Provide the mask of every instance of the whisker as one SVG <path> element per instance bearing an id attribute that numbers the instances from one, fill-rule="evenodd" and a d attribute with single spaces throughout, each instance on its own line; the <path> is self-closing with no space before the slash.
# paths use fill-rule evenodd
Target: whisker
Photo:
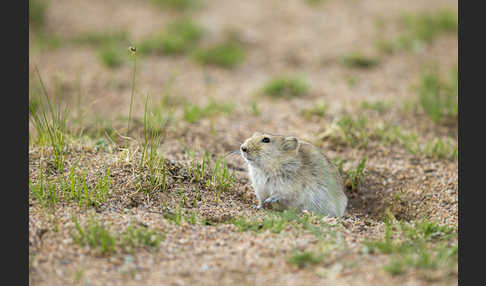
<path id="1" fill-rule="evenodd" d="M 236 150 L 228 152 L 225 156 L 224 154 L 224 158 L 225 158 L 232 155 L 240 155 L 240 154 L 239 150 Z"/>

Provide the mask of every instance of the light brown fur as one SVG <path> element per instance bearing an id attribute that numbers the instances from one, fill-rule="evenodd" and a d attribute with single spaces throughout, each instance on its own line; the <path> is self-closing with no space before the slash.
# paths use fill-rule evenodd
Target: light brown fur
<path id="1" fill-rule="evenodd" d="M 256 132 L 241 145 L 241 153 L 248 165 L 249 176 L 259 202 L 258 209 L 270 205 L 274 208 L 282 210 L 292 208 L 302 211 L 306 210 L 329 216 L 342 216 L 347 204 L 347 199 L 345 195 L 342 180 L 335 166 L 322 154 L 320 150 L 311 144 L 293 137 L 289 137 Z M 263 142 L 264 138 L 268 138 L 268 142 Z"/>

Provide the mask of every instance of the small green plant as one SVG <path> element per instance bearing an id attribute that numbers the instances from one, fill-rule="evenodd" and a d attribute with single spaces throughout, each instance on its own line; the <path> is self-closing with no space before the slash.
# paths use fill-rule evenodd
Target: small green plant
<path id="1" fill-rule="evenodd" d="M 379 39 L 375 41 L 375 46 L 377 50 L 385 54 L 392 54 L 396 49 L 396 43 L 391 40 Z"/>
<path id="2" fill-rule="evenodd" d="M 380 39 L 376 41 L 375 46 L 381 51 L 389 54 L 401 50 L 418 52 L 423 50 L 426 45 L 431 43 L 436 37 L 446 34 L 457 33 L 458 27 L 458 22 L 457 13 L 449 10 L 441 10 L 432 13 L 428 12 L 416 13 L 404 13 L 400 19 L 402 30 L 396 38 L 392 39 Z"/>
<path id="3" fill-rule="evenodd" d="M 357 86 L 360 80 L 358 76 L 354 75 L 346 75 L 345 77 L 346 85 L 347 83 L 348 87 L 353 88 Z"/>
<path id="4" fill-rule="evenodd" d="M 458 145 L 452 139 L 448 138 L 448 139 L 435 138 L 428 142 L 425 146 L 425 154 L 431 157 L 440 159 L 443 158 L 454 160 L 458 160 Z"/>
<path id="5" fill-rule="evenodd" d="M 99 52 L 99 57 L 102 63 L 109 68 L 116 68 L 121 66 L 124 60 L 123 54 L 119 48 L 119 47 L 113 45 L 109 45 L 102 48 Z"/>
<path id="6" fill-rule="evenodd" d="M 250 105 L 250 112 L 255 116 L 259 116 L 261 115 L 261 111 L 259 107 L 257 102 L 255 101 L 253 101 Z"/>
<path id="7" fill-rule="evenodd" d="M 76 44 L 83 45 L 87 45 L 97 47 L 116 45 L 120 46 L 127 41 L 129 37 L 127 31 L 123 30 L 107 30 L 99 32 L 97 31 L 91 32 L 86 32 L 74 37 L 71 41 Z"/>
<path id="8" fill-rule="evenodd" d="M 268 96 L 277 98 L 286 97 L 294 97 L 303 96 L 307 94 L 309 90 L 309 85 L 306 81 L 301 78 L 294 76 L 278 76 L 274 78 L 267 82 L 263 88 L 263 93 Z"/>
<path id="9" fill-rule="evenodd" d="M 438 123 L 441 123 L 448 120 L 456 121 L 458 116 L 458 76 L 457 69 L 453 70 L 451 79 L 448 83 L 440 79 L 437 71 L 429 71 L 422 73 L 419 79 L 419 83 L 414 88 L 418 94 L 419 98 L 419 102 L 424 111 L 429 115 L 431 119 Z"/>
<path id="10" fill-rule="evenodd" d="M 405 273 L 407 269 L 431 269 L 446 268 L 452 266 L 457 265 L 458 254 L 457 241 L 457 231 L 445 225 L 440 225 L 435 222 L 428 221 L 424 218 L 421 220 L 409 222 L 397 221 L 387 218 L 385 221 L 385 234 L 383 240 L 367 241 L 364 244 L 367 250 L 373 252 L 378 251 L 385 254 L 391 255 L 391 259 L 384 269 L 392 275 L 399 275 Z"/>
<path id="11" fill-rule="evenodd" d="M 314 227 L 309 221 L 309 214 L 299 214 L 294 210 L 290 209 L 282 212 L 275 212 L 271 211 L 262 219 L 248 219 L 244 216 L 232 218 L 228 223 L 235 225 L 240 232 L 251 231 L 259 233 L 267 230 L 273 233 L 281 233 L 284 229 L 290 225 L 301 226 L 306 229 L 309 230 L 315 234 L 320 235 L 319 230 Z"/>
<path id="12" fill-rule="evenodd" d="M 406 267 L 405 263 L 403 259 L 392 258 L 390 262 L 386 265 L 384 267 L 385 270 L 393 276 L 395 276 L 400 275 L 404 273 Z"/>
<path id="13" fill-rule="evenodd" d="M 337 125 L 340 129 L 344 138 L 345 142 L 353 147 L 357 146 L 361 148 L 366 148 L 368 144 L 369 140 L 368 123 L 367 118 L 361 115 L 358 119 L 354 119 L 348 115 L 344 115 L 337 121 Z"/>
<path id="14" fill-rule="evenodd" d="M 56 184 L 53 182 L 48 183 L 44 176 L 41 168 L 39 177 L 36 184 L 32 183 L 29 177 L 29 189 L 33 194 L 36 199 L 40 202 L 43 207 L 52 206 L 59 201 L 59 197 L 56 192 Z"/>
<path id="15" fill-rule="evenodd" d="M 326 2 L 326 0 L 305 0 L 305 2 L 311 5 L 323 4 L 321 3 Z"/>
<path id="16" fill-rule="evenodd" d="M 206 151 L 201 162 L 193 159 L 191 164 L 190 162 L 187 169 L 189 176 L 193 182 L 203 183 L 207 190 L 214 192 L 216 201 L 219 202 L 220 197 L 222 192 L 229 190 L 235 181 L 235 177 L 233 173 L 230 172 L 225 163 L 224 158 L 218 158 L 213 169 L 211 171 L 210 167 L 211 161 L 209 152 Z"/>
<path id="17" fill-rule="evenodd" d="M 198 182 L 203 182 L 206 177 L 209 163 L 210 163 L 210 156 L 209 152 L 205 151 L 202 161 L 200 163 L 198 160 L 194 160 L 194 156 L 193 154 L 189 155 L 193 158 L 192 163 L 189 164 L 187 169 L 189 176 L 191 179 L 191 181 Z"/>
<path id="18" fill-rule="evenodd" d="M 263 222 L 255 220 L 249 220 L 244 217 L 240 217 L 234 218 L 228 222 L 235 225 L 240 232 L 248 231 L 261 232 L 268 230 L 274 233 L 279 233 L 287 226 L 286 221 L 276 218 L 264 218 Z"/>
<path id="19" fill-rule="evenodd" d="M 234 183 L 235 179 L 234 175 L 230 173 L 223 158 L 219 158 L 216 163 L 210 180 L 206 181 L 206 186 L 207 188 L 215 191 L 215 196 L 217 203 L 219 200 L 222 192 L 229 190 L 233 183 Z"/>
<path id="20" fill-rule="evenodd" d="M 164 214 L 164 218 L 173 222 L 177 225 L 181 225 L 183 218 L 183 216 L 182 207 L 179 205 L 176 211 L 177 212 L 171 213 L 173 212 L 167 212 Z"/>
<path id="21" fill-rule="evenodd" d="M 337 157 L 333 158 L 333 164 L 337 167 L 338 171 L 342 174 L 344 172 L 343 167 L 347 160 L 343 158 L 342 158 Z"/>
<path id="22" fill-rule="evenodd" d="M 326 114 L 328 109 L 328 105 L 325 103 L 317 103 L 312 107 L 304 109 L 301 110 L 301 115 L 308 119 L 314 116 L 320 117 L 324 117 Z"/>
<path id="23" fill-rule="evenodd" d="M 186 215 L 184 218 L 185 221 L 193 225 L 195 225 L 198 219 L 197 220 L 197 215 L 196 210 L 193 210 L 193 211 L 190 215 Z"/>
<path id="24" fill-rule="evenodd" d="M 149 0 L 153 3 L 160 6 L 180 10 L 185 10 L 189 8 L 193 8 L 199 4 L 200 0 Z"/>
<path id="25" fill-rule="evenodd" d="M 73 217 L 73 221 L 75 224 L 75 229 L 77 230 L 77 234 L 73 234 L 73 240 L 78 244 L 82 246 L 88 246 L 97 250 L 100 250 L 103 254 L 107 254 L 111 253 L 115 251 L 115 236 L 111 232 L 108 225 L 104 225 L 91 217 L 89 223 L 84 227 L 81 226 L 76 218 Z"/>
<path id="26" fill-rule="evenodd" d="M 59 48 L 65 44 L 65 40 L 60 36 L 52 33 L 47 33 L 42 31 L 38 31 L 34 36 L 34 45 L 33 47 L 41 51 L 48 51 L 53 50 Z"/>
<path id="27" fill-rule="evenodd" d="M 399 38 L 399 45 L 403 48 L 408 50 L 415 48 L 419 45 L 428 44 L 439 35 L 453 32 L 457 32 L 458 24 L 457 17 L 457 13 L 447 10 L 442 10 L 435 13 L 405 13 L 402 15 L 401 22 L 405 29 L 405 32 Z"/>
<path id="28" fill-rule="evenodd" d="M 165 54 L 169 55 L 174 54 L 181 54 L 187 52 L 195 47 L 196 43 L 199 41 L 203 34 L 203 29 L 191 20 L 187 19 L 180 19 L 167 25 L 163 32 L 159 34 L 144 40 L 138 45 L 138 52 L 143 55 L 152 54 Z"/>
<path id="29" fill-rule="evenodd" d="M 288 261 L 292 264 L 296 265 L 300 268 L 303 268 L 311 265 L 315 265 L 320 263 L 324 260 L 325 256 L 321 254 L 317 255 L 312 252 L 306 251 L 302 252 L 298 251 L 294 251 L 291 255 Z"/>
<path id="30" fill-rule="evenodd" d="M 165 237 L 154 230 L 151 230 L 146 227 L 135 227 L 134 223 L 131 223 L 121 234 L 120 240 L 118 244 L 123 252 L 134 253 L 138 249 L 144 247 L 148 249 L 158 249 L 161 242 Z"/>
<path id="31" fill-rule="evenodd" d="M 74 164 L 69 174 L 66 178 L 63 177 L 58 180 L 59 184 L 59 188 L 62 192 L 63 200 L 68 201 L 74 200 L 78 202 L 80 206 L 88 207 L 89 206 L 96 206 L 105 203 L 111 182 L 109 169 L 105 168 L 103 175 L 99 177 L 93 187 L 89 187 L 86 177 L 86 171 L 79 177 L 75 172 L 76 164 Z"/>
<path id="32" fill-rule="evenodd" d="M 46 19 L 46 15 L 47 5 L 46 1 L 42 0 L 29 0 L 29 27 L 39 31 L 43 29 L 45 25 Z"/>
<path id="33" fill-rule="evenodd" d="M 78 283 L 81 282 L 81 281 L 85 274 L 85 272 L 82 268 L 81 270 L 77 270 L 74 274 L 74 278 L 73 279 L 74 283 Z"/>
<path id="34" fill-rule="evenodd" d="M 154 117 L 148 110 L 148 95 L 145 102 L 144 117 L 144 142 L 142 145 L 142 154 L 139 165 L 139 169 L 147 168 L 149 172 L 148 176 L 149 176 L 148 180 L 149 184 L 148 187 L 142 181 L 141 184 L 145 185 L 144 189 L 146 192 L 150 192 L 158 188 L 159 188 L 164 192 L 167 184 L 167 177 L 165 165 L 165 159 L 157 152 L 162 143 L 165 136 L 166 129 L 169 121 L 170 116 L 164 117 L 164 121 L 152 120 L 150 119 Z M 158 124 L 155 127 L 154 124 Z"/>
<path id="35" fill-rule="evenodd" d="M 342 60 L 343 64 L 349 67 L 364 68 L 369 68 L 373 67 L 377 65 L 379 61 L 377 58 L 375 58 L 365 55 L 362 53 L 357 51 L 353 51 L 347 55 L 343 56 Z"/>
<path id="36" fill-rule="evenodd" d="M 210 101 L 206 106 L 202 107 L 189 103 L 184 105 L 184 114 L 183 116 L 184 120 L 190 123 L 195 123 L 203 118 L 207 117 L 211 117 L 218 114 L 231 114 L 235 108 L 234 104 L 218 102 L 214 100 L 210 100 Z"/>
<path id="37" fill-rule="evenodd" d="M 376 128 L 372 131 L 370 136 L 376 138 L 382 142 L 388 145 L 395 143 L 399 143 L 404 147 L 412 154 L 417 155 L 421 153 L 421 147 L 417 133 L 408 131 L 404 131 L 398 126 L 388 123 L 387 123 L 382 126 Z"/>
<path id="38" fill-rule="evenodd" d="M 364 100 L 366 101 L 361 102 L 361 106 L 360 104 L 361 109 L 368 110 L 373 110 L 381 114 L 383 114 L 388 110 L 390 106 L 388 103 L 378 100 L 373 102 Z"/>
<path id="39" fill-rule="evenodd" d="M 72 38 L 70 41 L 75 44 L 82 45 L 87 45 L 99 48 L 98 55 L 99 59 L 103 64 L 109 68 L 116 68 L 122 65 L 125 60 L 124 48 L 122 49 L 128 38 L 128 33 L 124 30 L 106 30 L 108 31 L 94 32 L 86 32 Z"/>
<path id="40" fill-rule="evenodd" d="M 159 234 L 155 230 L 151 230 L 146 227 L 135 227 L 133 222 L 124 231 L 119 233 L 111 231 L 108 224 L 103 224 L 92 216 L 86 226 L 81 226 L 76 218 L 72 218 L 77 232 L 72 234 L 74 242 L 82 246 L 86 246 L 91 248 L 106 255 L 120 251 L 123 253 L 133 253 L 139 248 L 155 249 L 159 248 L 160 242 L 164 239 L 164 235 Z"/>
<path id="41" fill-rule="evenodd" d="M 361 184 L 364 178 L 364 174 L 365 166 L 367 159 L 365 156 L 358 164 L 355 169 L 348 170 L 347 173 L 348 177 L 350 181 L 352 190 L 356 190 L 358 188 L 359 184 Z"/>
<path id="42" fill-rule="evenodd" d="M 38 76 L 41 88 L 41 95 L 37 95 L 35 90 L 31 90 L 30 98 L 36 98 L 36 104 L 29 105 L 30 116 L 30 120 L 37 132 L 37 143 L 42 146 L 50 145 L 52 149 L 54 165 L 57 170 L 61 172 L 64 170 L 65 156 L 68 146 L 67 138 L 66 121 L 68 113 L 67 105 L 63 110 L 58 104 L 56 111 L 44 85 L 38 70 L 36 66 L 35 70 Z M 44 99 L 40 96 L 44 94 Z"/>
<path id="43" fill-rule="evenodd" d="M 430 140 L 420 140 L 416 132 L 404 131 L 398 126 L 387 123 L 380 127 L 378 127 L 371 131 L 370 137 L 377 139 L 385 144 L 389 145 L 397 142 L 407 149 L 408 152 L 415 155 L 425 155 L 434 158 L 439 158 L 437 159 L 445 158 L 453 160 L 458 158 L 458 146 L 456 142 L 450 138 L 434 138 Z"/>
<path id="44" fill-rule="evenodd" d="M 194 56 L 196 60 L 203 64 L 210 65 L 214 65 L 226 68 L 234 68 L 244 60 L 246 55 L 244 48 L 236 41 L 227 41 L 220 43 L 216 44 L 207 48 L 202 48 L 197 51 Z"/>

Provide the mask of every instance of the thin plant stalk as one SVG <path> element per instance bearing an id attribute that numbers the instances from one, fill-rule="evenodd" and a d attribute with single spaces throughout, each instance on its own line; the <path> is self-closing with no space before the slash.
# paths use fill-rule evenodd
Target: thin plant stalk
<path id="1" fill-rule="evenodd" d="M 136 52 L 135 48 L 130 48 L 131 51 L 133 51 L 134 65 L 132 77 L 132 78 L 131 99 L 130 104 L 129 114 L 127 130 L 125 145 L 126 148 L 128 148 L 128 140 L 130 128 L 130 124 L 131 120 L 132 110 L 134 95 L 135 82 L 136 66 Z"/>

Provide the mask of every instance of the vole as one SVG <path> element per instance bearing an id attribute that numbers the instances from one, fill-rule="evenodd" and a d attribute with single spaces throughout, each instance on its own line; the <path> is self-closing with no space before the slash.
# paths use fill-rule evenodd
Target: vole
<path id="1" fill-rule="evenodd" d="M 309 143 L 290 136 L 273 135 L 266 133 L 255 132 L 250 138 L 246 139 L 240 148 L 241 155 L 248 164 L 248 174 L 258 201 L 258 209 L 269 207 L 277 210 L 294 209 L 298 211 L 306 210 L 331 217 L 338 217 L 342 216 L 347 205 L 347 198 L 345 194 L 342 179 L 337 169 L 329 159 L 316 147 Z"/>

